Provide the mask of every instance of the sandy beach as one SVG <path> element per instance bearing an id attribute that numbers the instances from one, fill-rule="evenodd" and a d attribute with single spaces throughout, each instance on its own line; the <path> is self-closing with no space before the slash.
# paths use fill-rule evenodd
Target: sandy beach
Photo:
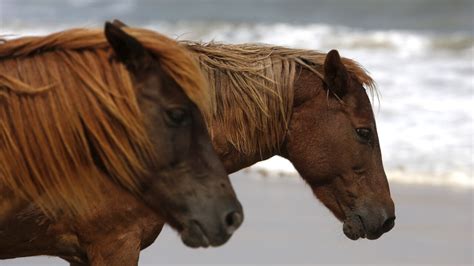
<path id="1" fill-rule="evenodd" d="M 425 185 L 411 185 L 392 183 L 391 188 L 396 207 L 397 221 L 393 230 L 375 241 L 361 240 L 352 242 L 342 234 L 342 225 L 314 198 L 309 189 L 301 180 L 288 177 L 276 178 L 262 178 L 248 172 L 242 171 L 232 175 L 232 182 L 245 210 L 245 222 L 228 243 L 221 247 L 209 249 L 190 249 L 184 246 L 174 232 L 170 228 L 165 228 L 155 243 L 141 254 L 140 265 L 210 264 L 227 265 L 235 265 L 284 264 L 288 265 L 303 264 L 317 265 L 326 264 L 420 264 L 469 265 L 473 264 L 473 190 L 468 188 L 440 187 Z M 61 260 L 45 257 L 37 257 L 0 261 L 0 265 L 68 265 Z"/>

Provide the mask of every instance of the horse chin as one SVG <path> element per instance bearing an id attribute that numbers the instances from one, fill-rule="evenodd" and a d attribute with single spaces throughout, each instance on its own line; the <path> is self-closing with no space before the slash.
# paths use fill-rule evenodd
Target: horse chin
<path id="1" fill-rule="evenodd" d="M 185 245 L 192 248 L 197 248 L 201 247 L 206 248 L 210 246 L 210 242 L 203 229 L 197 221 L 193 220 L 191 220 L 184 228 L 180 233 L 181 237 L 182 240 Z"/>
<path id="2" fill-rule="evenodd" d="M 351 215 L 346 218 L 343 223 L 343 231 L 346 236 L 350 239 L 352 240 L 356 240 L 360 238 L 366 238 L 367 235 L 365 227 L 363 222 L 360 216 L 358 215 Z"/>
<path id="3" fill-rule="evenodd" d="M 352 214 L 344 220 L 343 227 L 343 232 L 349 239 L 356 240 L 360 238 L 366 238 L 370 240 L 375 240 L 379 238 L 386 232 L 393 228 L 394 223 L 392 222 L 391 226 L 387 226 L 386 230 L 382 228 L 383 229 L 374 230 L 370 223 L 367 219 L 363 219 L 360 215 L 356 214 Z"/>
<path id="4" fill-rule="evenodd" d="M 223 232 L 216 235 L 209 235 L 204 228 L 199 222 L 195 220 L 191 220 L 183 227 L 184 229 L 180 231 L 181 238 L 184 244 L 189 247 L 194 248 L 200 248 L 198 247 L 206 248 L 211 246 L 214 247 L 220 246 L 227 242 L 227 241 L 233 234 L 229 232 Z"/>

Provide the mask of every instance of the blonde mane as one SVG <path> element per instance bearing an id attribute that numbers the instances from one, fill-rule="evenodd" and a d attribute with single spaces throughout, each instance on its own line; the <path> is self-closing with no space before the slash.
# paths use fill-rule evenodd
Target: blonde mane
<path id="1" fill-rule="evenodd" d="M 294 83 L 301 68 L 308 69 L 323 79 L 323 66 L 326 54 L 315 51 L 257 44 L 247 44 L 231 45 L 215 43 L 202 43 L 182 41 L 194 54 L 208 80 L 211 92 L 213 111 L 208 123 L 209 130 L 213 136 L 212 125 L 217 125 L 223 129 L 227 140 L 233 145 L 235 149 L 244 154 L 261 154 L 278 150 L 284 140 L 292 110 Z M 360 65 L 351 59 L 343 58 L 343 62 L 349 72 L 371 92 L 375 92 L 375 85 L 373 80 Z"/>
<path id="2" fill-rule="evenodd" d="M 104 177 L 103 170 L 117 182 L 135 192 L 138 184 L 146 171 L 146 164 L 155 159 L 150 140 L 144 127 L 143 118 L 138 106 L 135 93 L 129 73 L 122 64 L 112 59 L 113 55 L 102 30 L 90 29 L 74 29 L 53 34 L 43 37 L 26 37 L 0 43 L 0 183 L 24 197 L 35 202 L 47 213 L 54 216 L 59 210 L 73 215 L 85 213 L 92 203 L 100 198 L 99 188 Z M 138 39 L 146 48 L 158 58 L 163 70 L 180 85 L 188 96 L 204 114 L 209 113 L 210 99 L 207 84 L 197 65 L 185 48 L 169 38 L 148 30 L 132 28 L 125 28 L 126 32 Z M 97 167 L 97 160 L 103 165 Z"/>

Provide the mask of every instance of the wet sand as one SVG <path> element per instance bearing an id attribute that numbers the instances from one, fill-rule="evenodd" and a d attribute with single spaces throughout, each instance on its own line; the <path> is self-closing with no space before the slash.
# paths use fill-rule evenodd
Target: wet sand
<path id="1" fill-rule="evenodd" d="M 375 241 L 364 240 L 352 241 L 346 238 L 342 232 L 342 225 L 313 196 L 310 190 L 302 181 L 289 178 L 273 179 L 258 178 L 246 171 L 232 175 L 232 181 L 245 210 L 245 222 L 228 243 L 221 247 L 210 249 L 190 249 L 185 247 L 171 229 L 165 228 L 155 243 L 141 254 L 140 265 L 203 264 L 233 265 L 240 264 L 284 264 L 288 265 L 303 264 L 422 264 L 469 265 L 473 264 L 474 233 L 473 212 L 473 189 L 468 189 L 417 185 L 391 184 L 392 193 L 396 206 L 397 219 L 395 229 Z M 0 261 L 0 265 L 68 265 L 61 260 L 44 257 Z"/>

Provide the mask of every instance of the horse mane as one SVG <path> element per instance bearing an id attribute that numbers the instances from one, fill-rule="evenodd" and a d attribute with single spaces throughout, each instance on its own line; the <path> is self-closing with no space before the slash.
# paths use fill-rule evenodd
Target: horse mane
<path id="1" fill-rule="evenodd" d="M 296 49 L 258 44 L 241 44 L 233 45 L 214 43 L 205 43 L 182 41 L 194 54 L 208 80 L 211 92 L 213 110 L 208 123 L 209 130 L 213 136 L 212 125 L 217 123 L 223 129 L 227 140 L 233 145 L 235 149 L 244 154 L 262 154 L 268 151 L 278 150 L 285 137 L 292 111 L 292 107 L 294 90 L 293 86 L 298 74 L 298 69 L 304 68 L 309 70 L 324 79 L 323 65 L 327 54 L 310 50 Z M 349 72 L 372 93 L 376 91 L 375 83 L 365 70 L 356 62 L 350 59 L 342 58 L 343 63 Z"/>
<path id="2" fill-rule="evenodd" d="M 105 38 L 103 30 L 93 29 L 73 29 L 41 37 L 25 37 L 0 43 L 0 182 L 16 193 L 36 203 L 46 213 L 53 216 L 60 211 L 74 215 L 87 213 L 92 203 L 100 199 L 102 180 L 109 177 L 131 191 L 136 192 L 149 163 L 155 159 L 150 140 L 145 129 L 143 116 L 139 108 L 130 75 L 124 66 L 113 58 L 113 53 Z M 164 36 L 144 29 L 126 28 L 125 31 L 139 40 L 159 61 L 165 73 L 175 80 L 187 95 L 205 115 L 209 112 L 210 99 L 207 84 L 198 66 L 184 47 Z"/>

